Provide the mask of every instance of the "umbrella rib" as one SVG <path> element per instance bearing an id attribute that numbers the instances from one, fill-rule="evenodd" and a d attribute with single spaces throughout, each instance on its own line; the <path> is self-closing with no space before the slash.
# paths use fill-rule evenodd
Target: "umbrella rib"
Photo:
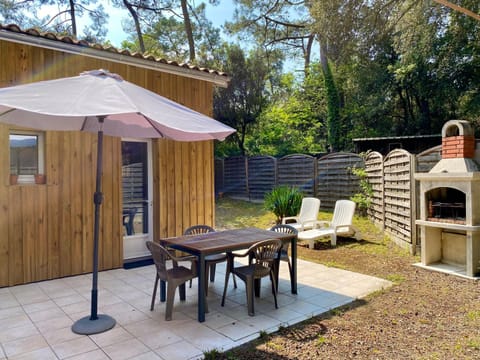
<path id="1" fill-rule="evenodd" d="M 1 113 L 0 112 L 0 117 L 16 110 L 16 108 L 12 108 L 10 109 L 9 109 Z"/>
<path id="2" fill-rule="evenodd" d="M 153 121 L 148 117 L 140 113 L 136 113 L 139 115 L 143 116 L 152 127 L 160 134 L 162 138 L 167 138 L 167 136 L 166 136 L 155 126 L 155 122 Z"/>

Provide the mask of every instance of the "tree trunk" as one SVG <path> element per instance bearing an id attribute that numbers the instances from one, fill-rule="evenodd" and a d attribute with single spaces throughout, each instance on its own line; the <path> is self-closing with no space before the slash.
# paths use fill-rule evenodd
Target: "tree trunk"
<path id="1" fill-rule="evenodd" d="M 309 73 L 309 69 L 311 57 L 311 51 L 313 44 L 315 36 L 314 34 L 311 34 L 308 39 L 307 46 L 304 55 L 304 63 L 305 75 L 306 77 Z"/>
<path id="2" fill-rule="evenodd" d="M 327 49 L 322 38 L 320 44 L 320 57 L 322 69 L 324 76 L 325 89 L 327 97 L 327 142 L 329 146 L 328 152 L 334 152 L 339 150 L 340 144 L 340 125 L 339 102 L 339 98 L 334 79 L 328 62 Z"/>
<path id="3" fill-rule="evenodd" d="M 73 34 L 76 39 L 77 37 L 77 28 L 76 21 L 75 6 L 75 2 L 72 0 L 69 1 L 70 7 L 70 12 L 72 28 L 72 36 Z"/>
<path id="4" fill-rule="evenodd" d="M 141 29 L 139 20 L 137 12 L 135 10 L 131 4 L 127 0 L 123 0 L 123 2 L 126 7 L 130 13 L 134 21 L 135 26 L 139 43 L 140 50 L 143 54 L 145 51 L 145 47 L 143 39 L 143 35 Z"/>
<path id="5" fill-rule="evenodd" d="M 195 60 L 195 47 L 193 35 L 192 27 L 188 10 L 187 1 L 188 0 L 181 0 L 181 4 L 184 21 L 185 31 L 187 36 L 189 48 L 189 58 L 190 62 L 194 62 Z"/>

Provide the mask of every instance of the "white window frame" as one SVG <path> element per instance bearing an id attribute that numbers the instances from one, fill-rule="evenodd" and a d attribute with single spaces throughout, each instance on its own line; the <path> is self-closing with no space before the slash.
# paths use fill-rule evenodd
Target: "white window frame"
<path id="1" fill-rule="evenodd" d="M 36 136 L 37 138 L 37 152 L 38 160 L 37 158 L 38 168 L 38 174 L 45 174 L 45 137 L 44 132 L 39 131 L 19 130 L 13 129 L 9 129 L 9 140 L 11 135 L 15 135 Z M 35 175 L 18 175 L 18 184 L 35 184 Z M 9 153 L 10 151 L 10 140 L 9 142 Z"/>

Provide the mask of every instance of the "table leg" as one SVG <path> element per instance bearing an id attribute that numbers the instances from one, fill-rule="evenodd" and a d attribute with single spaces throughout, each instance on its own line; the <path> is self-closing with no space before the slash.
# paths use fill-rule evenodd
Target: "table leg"
<path id="1" fill-rule="evenodd" d="M 205 255 L 201 254 L 198 257 L 197 272 L 198 270 L 198 322 L 205 322 L 205 311 L 206 307 L 205 300 L 205 283 L 207 279 L 205 277 Z"/>
<path id="2" fill-rule="evenodd" d="M 291 259 L 292 273 L 291 286 L 291 290 L 292 294 L 297 294 L 297 237 L 294 237 L 291 241 L 291 253 L 292 257 Z"/>

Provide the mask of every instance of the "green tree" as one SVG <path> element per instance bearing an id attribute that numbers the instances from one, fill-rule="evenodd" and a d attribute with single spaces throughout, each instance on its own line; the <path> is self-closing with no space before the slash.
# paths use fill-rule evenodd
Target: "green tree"
<path id="1" fill-rule="evenodd" d="M 304 1 L 274 0 L 234 0 L 236 7 L 234 15 L 234 21 L 226 23 L 226 28 L 230 33 L 240 35 L 243 41 L 251 42 L 262 48 L 267 52 L 279 50 L 287 56 L 303 59 L 305 72 L 309 69 L 312 56 L 312 50 L 315 38 L 315 34 L 311 30 L 311 19 L 308 13 L 308 2 Z"/>
<path id="2" fill-rule="evenodd" d="M 5 0 L 0 2 L 0 20 L 6 23 L 15 23 L 20 26 L 26 28 L 32 27 L 44 31 L 52 31 L 60 34 L 73 36 L 77 38 L 80 34 L 77 25 L 77 19 L 83 16 L 89 16 L 91 24 L 83 29 L 83 38 L 91 42 L 99 42 L 104 41 L 107 32 L 106 25 L 108 19 L 108 15 L 105 11 L 103 5 L 96 0 L 29 0 L 25 1 L 15 0 Z M 40 8 L 47 5 L 55 5 L 57 10 L 43 17 L 38 16 Z"/>
<path id="3" fill-rule="evenodd" d="M 282 156 L 293 153 L 306 153 L 317 154 L 326 151 L 325 121 L 326 115 L 323 110 L 325 101 L 323 83 L 323 75 L 318 71 L 319 67 L 314 66 L 306 79 L 300 86 L 294 82 L 292 74 L 284 75 L 278 91 L 273 100 L 261 115 L 258 122 L 255 126 L 255 131 L 250 132 L 246 141 L 247 152 L 252 155 L 256 154 L 278 156 Z"/>
<path id="4" fill-rule="evenodd" d="M 214 96 L 214 118 L 238 130 L 233 136 L 241 154 L 246 154 L 245 143 L 245 138 L 249 129 L 258 119 L 267 103 L 267 95 L 264 91 L 269 70 L 264 60 L 263 53 L 259 50 L 252 51 L 247 58 L 241 47 L 237 45 L 229 45 L 226 50 L 227 59 L 223 70 L 227 72 L 231 78 L 228 88 L 224 89 L 222 88 L 216 89 Z"/>
<path id="5" fill-rule="evenodd" d="M 184 62 L 196 63 L 213 59 L 214 49 L 220 46 L 219 30 L 215 28 L 211 22 L 207 20 L 205 14 L 206 5 L 203 1 L 196 7 L 194 1 L 180 0 L 175 1 L 169 0 L 138 0 L 134 1 L 128 0 L 114 0 L 114 5 L 118 7 L 126 7 L 131 15 L 131 20 L 127 22 L 126 31 L 131 34 L 129 40 L 122 43 L 125 47 L 133 51 L 147 52 L 156 55 L 165 56 L 173 60 Z M 219 0 L 209 0 L 210 4 L 217 5 Z"/>

